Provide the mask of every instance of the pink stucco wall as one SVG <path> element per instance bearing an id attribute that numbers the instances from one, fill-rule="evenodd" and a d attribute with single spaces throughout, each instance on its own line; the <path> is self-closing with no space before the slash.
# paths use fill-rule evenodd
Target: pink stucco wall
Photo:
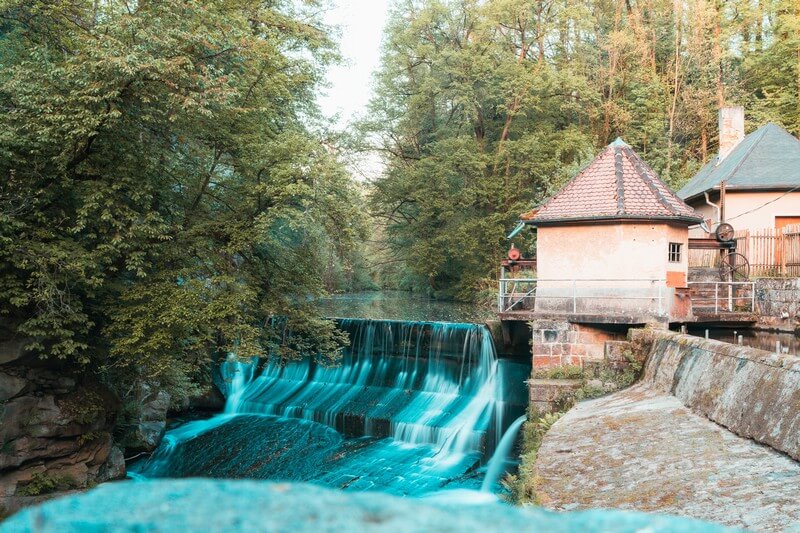
<path id="1" fill-rule="evenodd" d="M 537 276 L 541 279 L 577 279 L 581 280 L 604 279 L 630 280 L 635 279 L 665 279 L 667 271 L 687 271 L 686 250 L 688 235 L 685 227 L 677 227 L 659 223 L 618 223 L 607 224 L 566 225 L 555 227 L 542 227 L 538 229 L 537 246 Z M 679 242 L 685 246 L 680 263 L 668 263 L 668 242 Z"/>
<path id="2" fill-rule="evenodd" d="M 800 216 L 800 191 L 785 194 L 785 192 L 752 192 L 728 190 L 726 196 L 725 218 L 737 230 L 758 230 L 775 227 L 775 216 Z M 692 201 L 691 205 L 706 218 L 716 219 L 716 211 L 702 199 Z M 698 228 L 692 228 L 691 237 L 698 237 L 705 236 L 704 232 Z M 716 199 L 711 200 L 718 203 Z"/>
<path id="3" fill-rule="evenodd" d="M 575 286 L 578 293 L 599 296 L 607 294 L 608 298 L 589 298 L 580 302 L 579 313 L 593 313 L 624 312 L 639 313 L 654 311 L 654 302 L 640 297 L 662 293 L 662 308 L 665 313 L 669 311 L 674 292 L 664 281 L 656 282 L 645 280 L 666 280 L 668 272 L 687 273 L 688 232 L 685 226 L 674 226 L 663 223 L 601 223 L 538 228 L 537 247 L 539 290 L 537 294 L 548 298 L 537 298 L 536 310 L 545 311 L 571 305 L 568 301 L 558 301 L 557 295 L 569 293 L 570 287 Z M 675 264 L 668 261 L 669 242 L 682 243 L 681 261 Z"/>

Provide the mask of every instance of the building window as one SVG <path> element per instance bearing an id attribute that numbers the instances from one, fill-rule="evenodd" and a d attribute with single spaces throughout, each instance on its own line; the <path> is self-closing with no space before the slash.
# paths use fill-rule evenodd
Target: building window
<path id="1" fill-rule="evenodd" d="M 681 262 L 681 257 L 682 243 L 669 243 L 669 262 L 677 263 Z"/>

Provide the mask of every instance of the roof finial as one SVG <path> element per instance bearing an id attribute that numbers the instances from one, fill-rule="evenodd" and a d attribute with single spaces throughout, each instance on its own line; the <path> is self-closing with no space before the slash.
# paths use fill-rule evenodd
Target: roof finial
<path id="1" fill-rule="evenodd" d="M 628 147 L 629 145 L 623 141 L 621 137 L 617 137 L 611 144 L 611 146 L 618 147 Z"/>

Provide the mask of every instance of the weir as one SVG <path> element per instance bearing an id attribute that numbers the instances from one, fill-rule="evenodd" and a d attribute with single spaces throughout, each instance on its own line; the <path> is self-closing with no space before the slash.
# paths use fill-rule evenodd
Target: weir
<path id="1" fill-rule="evenodd" d="M 324 367 L 308 359 L 283 365 L 270 361 L 259 371 L 257 362 L 224 362 L 220 368 L 222 390 L 229 399 L 225 412 L 231 414 L 263 414 L 310 420 L 335 428 L 346 436 L 392 437 L 398 441 L 413 444 L 432 444 L 451 453 L 491 452 L 510 410 L 518 411 L 520 406 L 507 402 L 503 389 L 509 366 L 498 362 L 491 336 L 484 326 L 464 323 L 416 322 L 377 320 L 341 319 L 338 326 L 350 335 L 351 343 L 338 366 Z M 524 405 L 524 397 L 515 400 Z"/>
<path id="2" fill-rule="evenodd" d="M 375 489 L 404 494 L 419 494 L 446 486 L 479 488 L 482 477 L 476 470 L 489 459 L 507 426 L 523 413 L 527 402 L 525 381 L 531 366 L 497 356 L 490 332 L 481 324 L 352 319 L 338 319 L 338 326 L 349 334 L 351 342 L 338 365 L 327 367 L 308 359 L 282 365 L 272 360 L 224 361 L 214 378 L 227 399 L 225 412 L 212 419 L 188 423 L 168 433 L 158 451 L 131 470 L 141 477 L 179 477 L 194 475 L 311 481 L 353 490 Z"/>

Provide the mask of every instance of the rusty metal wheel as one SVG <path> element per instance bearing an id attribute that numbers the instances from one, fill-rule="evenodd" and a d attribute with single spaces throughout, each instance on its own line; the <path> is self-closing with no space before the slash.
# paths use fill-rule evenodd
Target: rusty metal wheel
<path id="1" fill-rule="evenodd" d="M 727 223 L 721 223 L 716 229 L 715 234 L 718 241 L 723 242 L 729 242 L 734 239 L 735 233 L 733 226 Z"/>
<path id="2" fill-rule="evenodd" d="M 745 281 L 749 280 L 750 270 L 749 262 L 745 256 L 739 253 L 732 252 L 724 256 L 720 262 L 719 271 L 721 281 L 731 281 L 736 282 Z"/>

